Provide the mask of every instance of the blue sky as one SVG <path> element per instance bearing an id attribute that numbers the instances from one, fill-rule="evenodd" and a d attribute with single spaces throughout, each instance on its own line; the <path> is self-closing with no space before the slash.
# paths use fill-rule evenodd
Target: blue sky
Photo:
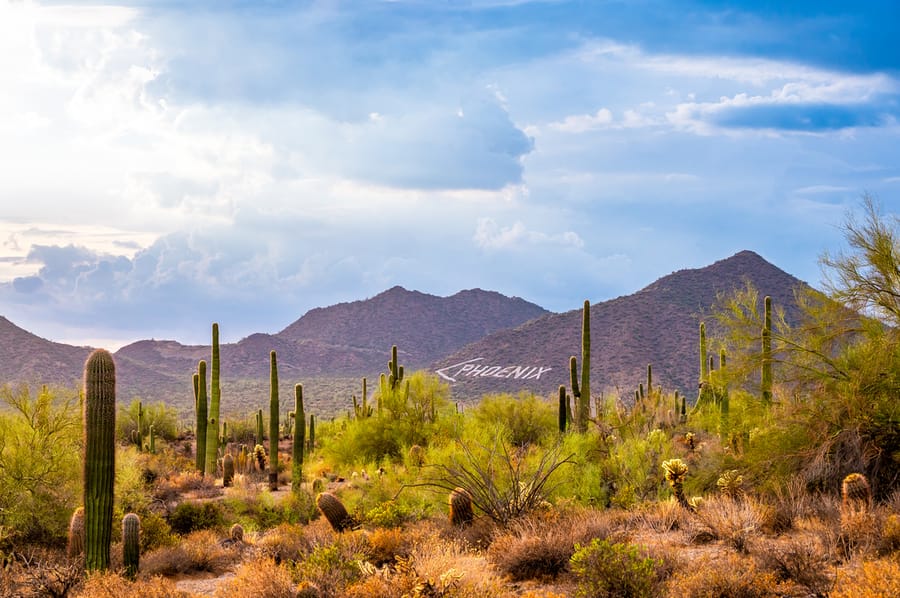
<path id="1" fill-rule="evenodd" d="M 527 1 L 523 0 L 304 2 L 175 2 L 44 3 L 22 0 L 0 3 L 0 314 L 48 339 L 113 348 L 142 337 L 208 343 L 210 321 L 219 321 L 226 342 L 258 331 L 275 333 L 313 307 L 370 297 L 394 285 L 445 296 L 475 286 L 525 298 L 557 312 L 631 293 L 677 269 L 703 266 L 747 248 L 814 286 L 820 279 L 818 255 L 842 249 L 841 225 L 865 192 L 875 195 L 889 215 L 900 211 L 900 10 L 894 2 Z"/>

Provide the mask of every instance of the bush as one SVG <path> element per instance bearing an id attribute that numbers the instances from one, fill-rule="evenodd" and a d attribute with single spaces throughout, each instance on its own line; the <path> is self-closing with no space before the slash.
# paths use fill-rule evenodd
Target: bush
<path id="1" fill-rule="evenodd" d="M 839 573 L 836 586 L 830 595 L 833 598 L 875 598 L 900 596 L 900 563 L 890 559 L 882 559 L 874 561 L 867 561 Z"/>
<path id="2" fill-rule="evenodd" d="M 724 561 L 707 559 L 694 561 L 690 567 L 685 568 L 674 575 L 667 586 L 669 596 L 680 598 L 769 598 L 774 596 L 789 595 L 779 591 L 777 580 L 773 574 L 760 572 L 751 561 L 731 553 Z"/>
<path id="3" fill-rule="evenodd" d="M 139 579 L 133 582 L 128 580 L 117 573 L 106 572 L 91 574 L 86 581 L 81 591 L 75 594 L 74 598 L 106 598 L 110 597 L 123 598 L 190 598 L 190 593 L 176 589 L 175 582 L 158 576 L 147 579 Z"/>
<path id="4" fill-rule="evenodd" d="M 516 396 L 508 394 L 494 394 L 483 397 L 473 412 L 476 422 L 486 429 L 491 429 L 499 426 L 506 432 L 508 442 L 514 446 L 539 443 L 545 438 L 556 436 L 558 430 L 557 415 L 557 405 L 546 401 L 527 391 L 522 391 Z"/>
<path id="5" fill-rule="evenodd" d="M 224 528 L 224 511 L 221 505 L 211 502 L 197 503 L 189 500 L 178 505 L 167 519 L 172 531 L 181 535 L 185 535 L 195 531 L 216 528 Z"/>
<path id="6" fill-rule="evenodd" d="M 576 545 L 576 550 L 571 559 L 571 567 L 578 581 L 577 596 L 587 598 L 612 598 L 622 596 L 637 598 L 658 596 L 659 581 L 657 569 L 662 566 L 662 561 L 645 556 L 637 546 L 610 542 L 606 540 L 595 539 L 586 546 Z"/>
<path id="7" fill-rule="evenodd" d="M 267 598 L 294 598 L 296 594 L 292 584 L 290 571 L 286 568 L 278 565 L 272 559 L 262 558 L 243 563 L 237 570 L 234 577 L 219 585 L 215 593 L 216 597 L 226 598 L 234 596 L 263 596 Z"/>

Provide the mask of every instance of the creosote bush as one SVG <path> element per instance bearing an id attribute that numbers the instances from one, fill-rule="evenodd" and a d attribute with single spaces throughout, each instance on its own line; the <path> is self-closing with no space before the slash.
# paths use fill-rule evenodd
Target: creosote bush
<path id="1" fill-rule="evenodd" d="M 607 540 L 595 539 L 586 545 L 576 545 L 575 552 L 571 558 L 571 568 L 577 579 L 577 596 L 583 598 L 614 598 L 622 596 L 637 598 L 651 598 L 658 595 L 660 582 L 657 570 L 662 567 L 662 561 L 644 555 L 639 547 L 628 544 L 614 543 Z"/>

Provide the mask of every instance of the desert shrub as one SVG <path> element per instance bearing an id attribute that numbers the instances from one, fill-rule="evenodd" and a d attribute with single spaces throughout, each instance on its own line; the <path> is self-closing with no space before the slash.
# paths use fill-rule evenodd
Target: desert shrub
<path id="1" fill-rule="evenodd" d="M 149 512 L 141 517 L 140 545 L 142 553 L 148 552 L 160 547 L 171 546 L 177 543 L 178 539 L 163 516 L 153 512 Z"/>
<path id="2" fill-rule="evenodd" d="M 694 560 L 690 567 L 685 567 L 674 574 L 666 585 L 667 595 L 673 598 L 770 598 L 783 595 L 774 574 L 759 571 L 752 560 L 744 559 L 734 554 L 729 554 L 724 561 L 705 558 Z"/>
<path id="3" fill-rule="evenodd" d="M 792 582 L 806 589 L 812 596 L 827 596 L 834 584 L 834 579 L 830 565 L 834 558 L 833 546 L 816 536 L 804 535 L 761 546 L 758 551 L 757 560 L 763 570 L 771 572 L 779 582 Z"/>
<path id="4" fill-rule="evenodd" d="M 749 499 L 737 501 L 726 497 L 720 496 L 705 500 L 696 511 L 696 520 L 701 531 L 707 532 L 715 538 L 724 542 L 739 552 L 746 553 L 749 549 L 749 543 L 759 532 L 764 516 L 763 511 L 765 507 L 756 501 Z"/>
<path id="5" fill-rule="evenodd" d="M 12 387 L 4 385 L 0 387 L 0 526 L 8 530 L 10 543 L 34 543 L 46 545 L 62 544 L 66 536 L 69 517 L 79 501 L 79 484 L 81 473 L 81 447 L 82 425 L 77 391 L 50 390 L 45 386 L 36 394 L 28 386 Z"/>
<path id="6" fill-rule="evenodd" d="M 882 527 L 880 550 L 883 553 L 892 553 L 900 550 L 900 515 L 894 514 L 890 514 L 884 520 Z"/>
<path id="7" fill-rule="evenodd" d="M 346 536 L 341 536 L 334 544 L 316 546 L 306 558 L 294 565 L 294 571 L 301 581 L 305 581 L 315 586 L 322 596 L 342 596 L 346 588 L 359 580 L 362 576 L 361 566 L 365 561 L 364 549 L 358 542 L 346 542 Z"/>
<path id="8" fill-rule="evenodd" d="M 398 557 L 404 558 L 409 556 L 413 547 L 412 539 L 399 528 L 390 529 L 376 529 L 368 535 L 368 545 L 367 554 L 370 561 L 377 566 L 393 564 Z"/>
<path id="9" fill-rule="evenodd" d="M 507 586 L 504 580 L 485 565 L 483 557 L 467 550 L 462 544 L 452 541 L 444 541 L 417 545 L 409 559 L 398 561 L 397 568 L 414 592 L 418 587 L 419 595 L 451 596 L 463 598 L 490 597 L 504 597 L 507 593 Z"/>
<path id="10" fill-rule="evenodd" d="M 595 539 L 585 546 L 577 545 L 571 560 L 571 568 L 577 579 L 577 597 L 596 598 L 627 596 L 636 598 L 656 596 L 659 584 L 657 569 L 662 565 L 661 561 L 645 556 L 637 546 L 627 544 L 613 543 L 607 540 Z"/>
<path id="11" fill-rule="evenodd" d="M 487 429 L 499 427 L 504 431 L 510 444 L 516 446 L 539 443 L 546 438 L 551 438 L 557 434 L 557 406 L 527 391 L 522 391 L 516 396 L 509 394 L 492 394 L 484 396 L 472 412 L 475 422 Z"/>
<path id="12" fill-rule="evenodd" d="M 158 576 L 147 578 L 141 578 L 133 582 L 116 573 L 108 572 L 90 574 L 83 587 L 73 598 L 190 598 L 190 593 L 177 590 L 175 582 Z"/>
<path id="13" fill-rule="evenodd" d="M 516 521 L 493 540 L 486 555 L 499 571 L 517 580 L 554 578 L 568 569 L 576 545 L 585 545 L 596 539 L 606 539 L 612 533 L 612 521 L 605 511 L 579 510 L 563 513 L 552 510 Z"/>
<path id="14" fill-rule="evenodd" d="M 123 514 L 133 512 L 142 515 L 146 512 L 152 500 L 151 492 L 145 476 L 146 460 L 132 445 L 126 448 L 119 448 L 116 453 L 115 466 L 116 471 L 115 480 L 115 495 L 117 510 Z"/>
<path id="15" fill-rule="evenodd" d="M 174 532 L 183 535 L 196 531 L 214 528 L 220 528 L 224 526 L 224 509 L 219 503 L 207 502 L 200 503 L 192 501 L 186 501 L 178 505 L 168 517 L 168 523 Z"/>
<path id="16" fill-rule="evenodd" d="M 880 559 L 872 561 L 865 561 L 839 571 L 836 585 L 830 596 L 834 598 L 888 598 L 900 596 L 900 563 L 892 559 Z"/>
<path id="17" fill-rule="evenodd" d="M 216 534 L 209 530 L 200 530 L 192 533 L 183 538 L 180 544 L 156 549 L 141 557 L 141 572 L 152 575 L 172 576 L 193 571 L 206 571 L 219 574 L 228 569 L 238 557 L 235 549 L 224 547 Z"/>
<path id="18" fill-rule="evenodd" d="M 377 505 L 364 514 L 363 521 L 375 526 L 385 528 L 394 528 L 400 526 L 410 518 L 409 513 L 396 501 L 390 500 Z"/>
<path id="19" fill-rule="evenodd" d="M 143 405 L 143 427 L 142 431 L 144 443 L 146 443 L 149 432 L 149 427 L 153 425 L 156 438 L 163 438 L 169 441 L 174 440 L 178 434 L 178 410 L 167 405 L 161 401 L 150 404 Z M 137 432 L 139 399 L 133 399 L 128 406 L 120 406 L 116 418 L 116 434 L 121 441 L 132 442 L 133 434 Z"/>
<path id="20" fill-rule="evenodd" d="M 674 499 L 650 502 L 642 505 L 636 511 L 637 519 L 643 526 L 661 534 L 667 533 L 681 528 L 688 515 L 685 509 Z"/>
<path id="21" fill-rule="evenodd" d="M 256 542 L 256 546 L 262 554 L 278 563 L 290 561 L 299 561 L 313 549 L 312 543 L 305 532 L 303 526 L 285 523 L 267 531 Z"/>
<path id="22" fill-rule="evenodd" d="M 56 550 L 40 547 L 27 547 L 22 552 L 6 555 L 0 553 L 0 598 L 18 598 L 36 596 L 67 596 L 81 585 L 84 575 L 84 557 L 68 557 Z"/>
<path id="23" fill-rule="evenodd" d="M 268 598 L 294 598 L 296 594 L 292 582 L 290 571 L 285 567 L 278 565 L 270 558 L 260 558 L 241 563 L 234 576 L 218 586 L 214 595 L 219 598 L 228 598 L 234 596 L 262 596 Z"/>

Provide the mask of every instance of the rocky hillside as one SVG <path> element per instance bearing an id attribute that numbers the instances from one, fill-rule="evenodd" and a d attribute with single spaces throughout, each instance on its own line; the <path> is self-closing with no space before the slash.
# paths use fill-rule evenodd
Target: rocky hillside
<path id="1" fill-rule="evenodd" d="M 696 391 L 698 372 L 698 327 L 702 314 L 708 313 L 719 292 L 727 292 L 751 280 L 761 293 L 771 295 L 776 305 L 788 306 L 793 303 L 793 288 L 803 283 L 750 251 L 742 252 L 703 268 L 681 270 L 664 277 L 634 294 L 595 304 L 591 308 L 591 378 L 593 392 L 617 388 L 623 396 L 629 396 L 646 377 L 646 365 L 653 364 L 654 379 L 668 389 L 677 389 L 691 397 Z M 490 335 L 437 362 L 433 367 L 451 381 L 454 397 L 472 401 L 486 392 L 529 390 L 550 394 L 561 384 L 569 385 L 568 360 L 573 355 L 580 357 L 582 308 L 564 313 L 546 315 L 517 327 Z"/>

